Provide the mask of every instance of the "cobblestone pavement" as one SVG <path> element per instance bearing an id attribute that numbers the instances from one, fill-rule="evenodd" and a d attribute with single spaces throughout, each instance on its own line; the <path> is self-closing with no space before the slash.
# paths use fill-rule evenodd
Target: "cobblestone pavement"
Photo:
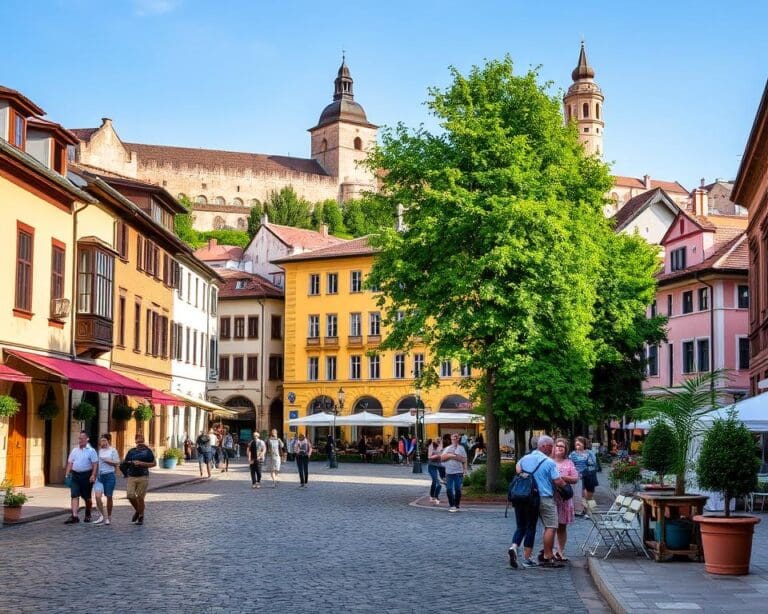
<path id="1" fill-rule="evenodd" d="M 251 490 L 245 466 L 236 467 L 224 479 L 178 486 L 149 494 L 144 527 L 130 524 L 131 508 L 122 500 L 115 510 L 112 526 L 64 525 L 61 517 L 0 530 L 0 612 L 150 612 L 252 612 L 265 606 L 271 612 L 388 612 L 502 612 L 523 607 L 526 611 L 571 612 L 604 611 L 582 569 L 583 560 L 575 560 L 571 569 L 510 570 L 506 554 L 514 521 L 503 517 L 503 511 L 449 513 L 445 510 L 408 505 L 427 492 L 428 482 L 404 468 L 381 465 L 345 465 L 332 472 L 315 462 L 310 466 L 310 487 L 299 489 L 294 464 L 286 463 L 279 488 L 270 488 L 268 477 L 260 490 Z M 585 521 L 577 521 L 573 533 L 581 534 Z"/>

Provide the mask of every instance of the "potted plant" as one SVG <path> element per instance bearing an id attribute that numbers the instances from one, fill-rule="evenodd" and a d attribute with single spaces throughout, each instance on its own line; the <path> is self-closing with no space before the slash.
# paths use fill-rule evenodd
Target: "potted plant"
<path id="1" fill-rule="evenodd" d="M 73 417 L 77 420 L 85 422 L 90 420 L 97 416 L 97 408 L 91 404 L 87 402 L 83 401 L 73 408 Z"/>
<path id="2" fill-rule="evenodd" d="M 16 491 L 12 483 L 8 480 L 3 480 L 0 484 L 0 489 L 4 490 L 3 505 L 3 520 L 4 524 L 11 524 L 19 521 L 23 504 L 27 502 L 29 498 L 26 494 L 22 493 Z"/>
<path id="3" fill-rule="evenodd" d="M 136 421 L 146 421 L 151 420 L 154 416 L 154 411 L 151 405 L 143 403 L 137 406 L 134 411 L 133 415 Z"/>
<path id="4" fill-rule="evenodd" d="M 693 520 L 700 525 L 705 561 L 705 568 L 709 573 L 724 575 L 744 575 L 749 573 L 754 526 L 761 519 L 748 515 L 731 516 L 730 503 L 735 497 L 746 496 L 757 488 L 757 476 L 760 465 L 759 453 L 753 436 L 737 416 L 735 410 L 731 410 L 726 417 L 716 419 L 709 430 L 705 433 L 696 466 L 696 473 L 699 485 L 705 489 L 721 493 L 725 503 L 723 515 L 696 515 Z"/>
<path id="5" fill-rule="evenodd" d="M 176 467 L 177 463 L 180 464 L 183 462 L 183 451 L 178 448 L 167 448 L 163 453 L 162 457 L 163 463 L 164 468 L 169 469 L 173 469 Z"/>
<path id="6" fill-rule="evenodd" d="M 654 484 L 644 485 L 644 490 L 665 490 L 670 487 L 664 487 L 664 475 L 671 472 L 675 466 L 677 443 L 674 431 L 665 421 L 658 420 L 652 427 L 646 438 L 643 449 L 643 468 L 655 472 L 658 477 L 658 485 Z"/>
<path id="7" fill-rule="evenodd" d="M 39 417 L 43 420 L 51 420 L 57 416 L 59 412 L 59 407 L 55 400 L 56 399 L 48 399 L 41 404 L 38 408 L 38 413 Z"/>
<path id="8" fill-rule="evenodd" d="M 112 411 L 112 417 L 114 420 L 123 422 L 124 421 L 130 420 L 133 414 L 133 409 L 126 404 L 122 403 L 114 403 Z"/>
<path id="9" fill-rule="evenodd" d="M 18 401 L 13 397 L 9 395 L 0 395 L 0 417 L 11 417 L 15 415 L 20 409 L 20 405 Z"/>
<path id="10" fill-rule="evenodd" d="M 629 487 L 621 490 L 631 493 L 638 491 L 641 474 L 641 467 L 636 458 L 630 457 L 617 459 L 613 462 L 611 468 L 610 481 L 611 485 L 614 490 L 620 489 L 623 484 Z"/>

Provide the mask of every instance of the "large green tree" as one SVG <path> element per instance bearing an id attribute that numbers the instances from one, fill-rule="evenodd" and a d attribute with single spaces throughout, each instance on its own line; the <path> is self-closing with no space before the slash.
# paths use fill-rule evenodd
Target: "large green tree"
<path id="1" fill-rule="evenodd" d="M 278 192 L 275 191 L 271 192 L 267 199 L 263 204 L 265 212 L 268 214 L 269 220 L 272 223 L 306 229 L 310 228 L 310 204 L 305 200 L 298 197 L 291 185 L 283 188 Z"/>
<path id="2" fill-rule="evenodd" d="M 261 203 L 257 201 L 250 209 L 247 221 L 247 233 L 250 239 L 254 237 L 260 227 L 261 217 L 263 211 Z"/>
<path id="3" fill-rule="evenodd" d="M 587 415 L 591 409 L 592 372 L 601 350 L 602 339 L 596 338 L 600 291 L 619 241 L 602 213 L 604 195 L 612 183 L 606 164 L 585 154 L 573 125 L 564 125 L 558 98 L 539 82 L 536 70 L 515 76 L 510 57 L 474 68 L 465 76 L 452 68 L 453 81 L 446 89 L 432 88 L 427 105 L 443 130 L 437 133 L 400 126 L 383 133 L 382 144 L 368 160 L 372 168 L 382 169 L 382 190 L 375 198 L 393 212 L 401 202 L 405 207 L 403 231 L 382 230 L 372 240 L 381 250 L 373 266 L 370 282 L 382 288 L 381 302 L 391 331 L 382 347 L 409 348 L 417 337 L 431 349 L 432 362 L 424 378 L 429 386 L 443 357 L 469 361 L 477 375 L 467 383 L 474 397 L 483 403 L 488 444 L 487 488 L 500 484 L 498 424 L 547 423 Z M 644 297 L 614 306 L 611 313 L 626 322 L 633 320 Z M 638 287 L 653 287 L 651 274 Z M 407 317 L 396 318 L 401 309 Z"/>

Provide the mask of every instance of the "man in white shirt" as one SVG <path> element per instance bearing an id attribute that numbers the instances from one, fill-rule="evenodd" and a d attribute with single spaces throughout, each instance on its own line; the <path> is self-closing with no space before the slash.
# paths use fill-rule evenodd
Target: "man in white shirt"
<path id="1" fill-rule="evenodd" d="M 69 455 L 66 470 L 67 477 L 71 479 L 70 491 L 71 499 L 71 517 L 64 524 L 72 524 L 79 523 L 79 497 L 83 498 L 85 502 L 85 513 L 84 522 L 91 523 L 91 512 L 92 506 L 91 491 L 96 480 L 99 465 L 97 452 L 88 443 L 88 435 L 82 430 L 78 437 L 78 446 L 73 449 Z"/>

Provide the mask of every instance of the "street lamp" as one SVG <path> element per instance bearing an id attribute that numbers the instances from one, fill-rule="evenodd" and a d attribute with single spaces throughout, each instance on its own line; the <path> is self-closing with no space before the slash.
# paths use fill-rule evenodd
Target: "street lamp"
<path id="1" fill-rule="evenodd" d="M 337 393 L 337 404 L 334 404 L 333 409 L 333 414 L 332 443 L 329 450 L 329 468 L 332 469 L 338 468 L 338 463 L 336 449 L 336 417 L 340 411 L 343 411 L 345 398 L 345 391 L 341 387 Z"/>
<path id="2" fill-rule="evenodd" d="M 420 398 L 420 388 L 417 384 L 415 393 L 416 405 L 415 413 L 416 419 L 416 423 L 415 427 L 416 431 L 416 447 L 414 453 L 413 473 L 418 474 L 423 473 L 420 452 L 421 454 L 421 440 L 419 427 L 421 418 L 423 422 L 424 412 Z"/>

